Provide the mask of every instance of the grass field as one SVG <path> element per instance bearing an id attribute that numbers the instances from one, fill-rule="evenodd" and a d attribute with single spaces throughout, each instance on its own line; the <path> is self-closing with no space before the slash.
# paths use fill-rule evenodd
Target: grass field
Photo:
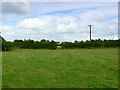
<path id="1" fill-rule="evenodd" d="M 3 79 L 2 83 L 4 88 L 6 87 L 13 88 L 117 88 L 118 86 L 118 49 L 116 48 L 111 48 L 107 49 L 89 49 L 69 50 L 16 50 L 8 52 L 3 52 L 3 57 L 2 55 L 3 61 L 2 60 L 3 69 Z"/>

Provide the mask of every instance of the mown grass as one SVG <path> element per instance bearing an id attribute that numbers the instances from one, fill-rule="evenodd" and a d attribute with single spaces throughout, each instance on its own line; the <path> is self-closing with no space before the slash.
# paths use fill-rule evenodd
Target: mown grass
<path id="1" fill-rule="evenodd" d="M 2 89 L 2 52 L 0 52 L 0 89 Z"/>
<path id="2" fill-rule="evenodd" d="M 69 50 L 16 50 L 8 52 L 3 52 L 3 59 L 2 63 L 3 67 L 3 88 L 53 88 L 117 88 L 118 86 L 118 52 L 117 48 L 110 48 L 108 49 L 89 49 Z"/>

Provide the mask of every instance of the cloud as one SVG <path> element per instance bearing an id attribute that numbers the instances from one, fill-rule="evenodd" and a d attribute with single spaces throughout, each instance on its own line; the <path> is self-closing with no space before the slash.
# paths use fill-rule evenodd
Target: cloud
<path id="1" fill-rule="evenodd" d="M 57 5 L 59 5 L 55 3 L 52 5 L 49 3 L 47 7 L 42 4 L 39 3 L 35 4 L 35 2 L 33 6 L 36 7 L 36 9 L 34 8 L 33 7 L 34 11 L 31 17 L 25 17 L 19 20 L 16 24 L 12 25 L 3 25 L 1 30 L 3 37 L 7 39 L 7 40 L 22 39 L 28 39 L 30 38 L 35 40 L 39 40 L 44 38 L 49 40 L 64 41 L 85 40 L 89 40 L 89 29 L 88 24 L 93 24 L 92 31 L 92 39 L 99 39 L 97 38 L 104 39 L 117 39 L 118 37 L 118 31 L 117 10 L 116 3 L 110 3 L 106 5 L 106 3 L 87 3 L 82 5 L 82 3 L 80 4 L 72 3 L 68 5 L 67 3 L 65 4 L 61 4 L 58 8 Z M 46 14 L 40 15 L 39 12 L 45 13 L 50 11 L 50 12 L 58 10 L 58 13 L 61 10 L 65 12 L 67 12 L 64 10 L 70 10 L 68 9 L 73 10 L 72 14 L 66 13 L 67 14 L 63 16 L 61 15 L 57 15 L 53 13 L 51 14 Z M 78 9 L 78 11 L 82 10 L 84 12 L 77 12 Z M 65 9 L 61 8 L 62 6 L 66 7 Z M 38 16 L 35 16 L 35 14 L 38 14 Z M 39 6 L 42 8 L 38 8 Z M 52 7 L 53 8 L 48 7 L 50 6 Z M 70 6 L 72 7 L 67 7 Z M 85 9 L 86 7 L 86 11 Z"/>
<path id="2" fill-rule="evenodd" d="M 30 4 L 26 1 L 22 0 L 18 0 L 17 3 L 16 0 L 14 0 L 15 2 L 2 2 L 2 13 L 5 14 L 9 13 L 20 14 L 26 14 L 30 13 Z M 18 1 L 19 1 L 19 2 L 18 3 Z"/>
<path id="3" fill-rule="evenodd" d="M 28 0 L 31 2 L 44 2 L 42 1 L 47 2 L 118 2 L 120 0 Z M 10 0 L 4 0 L 4 2 L 9 2 Z M 16 1 L 15 0 L 11 0 L 11 3 L 12 2 Z"/>
<path id="4" fill-rule="evenodd" d="M 16 39 L 27 39 L 31 38 L 32 39 L 39 40 L 44 38 L 49 40 L 66 41 L 83 40 L 89 40 L 89 30 L 88 23 L 90 22 L 81 19 L 80 21 L 77 21 L 77 18 L 72 16 L 67 16 L 63 17 L 57 16 L 42 16 L 38 18 L 26 18 L 19 23 L 15 26 L 7 26 L 3 27 L 2 31 L 3 35 L 8 36 L 7 39 L 10 39 L 10 35 L 12 40 Z M 100 23 L 99 20 L 95 19 L 96 20 L 92 20 L 93 25 L 94 23 L 92 30 L 92 39 L 98 39 L 96 38 L 105 39 L 117 39 L 117 19 L 114 19 Z M 86 19 L 88 18 L 85 15 Z M 83 14 L 86 15 L 88 14 Z"/>
<path id="5" fill-rule="evenodd" d="M 88 10 L 95 9 L 104 8 L 104 9 L 108 7 L 112 7 L 113 5 L 113 7 L 117 6 L 117 2 L 105 2 L 107 3 L 99 2 L 100 3 L 92 2 L 93 3 L 89 2 L 71 2 L 73 3 L 67 2 L 31 2 L 31 3 L 33 10 L 34 15 L 35 13 L 38 14 L 48 14 L 63 13 L 67 13 L 65 12 L 69 13 L 72 12 L 76 10 L 79 11 L 77 10 L 82 11 L 84 12 L 85 10 L 90 11 Z"/>

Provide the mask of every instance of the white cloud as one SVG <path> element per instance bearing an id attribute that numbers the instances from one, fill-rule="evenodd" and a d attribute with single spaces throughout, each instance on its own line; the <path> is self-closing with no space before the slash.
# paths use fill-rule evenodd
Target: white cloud
<path id="1" fill-rule="evenodd" d="M 83 1 L 85 2 L 75 2 L 69 3 L 71 2 L 67 3 L 69 2 L 46 2 L 48 3 L 44 2 L 31 2 L 31 5 L 33 5 L 32 10 L 33 8 L 34 13 L 44 14 L 48 14 L 52 12 L 54 12 L 52 13 L 60 11 L 75 10 L 81 10 L 82 12 L 82 8 L 84 11 L 84 9 L 88 10 L 86 9 L 90 10 L 91 9 L 96 9 L 97 7 L 97 9 L 101 8 L 105 8 L 103 10 L 112 7 L 110 8 L 115 7 L 116 7 L 118 3 L 116 2 L 98 2 L 100 3 L 93 2 L 89 2 L 91 1 L 87 2 Z M 110 10 L 109 12 L 111 12 Z"/>
<path id="2" fill-rule="evenodd" d="M 119 0 L 28 0 L 31 2 L 44 2 L 42 1 L 47 2 L 119 2 Z"/>
<path id="3" fill-rule="evenodd" d="M 1 6 L 3 15 L 5 13 L 9 13 L 22 14 L 26 14 L 30 13 L 30 4 L 25 0 L 17 0 L 19 1 L 15 0 L 13 1 L 15 2 L 2 2 L 2 8 Z M 17 1 L 17 2 L 16 3 L 16 1 Z"/>
<path id="4" fill-rule="evenodd" d="M 3 25 L 1 30 L 3 37 L 7 39 L 7 40 L 22 39 L 28 39 L 30 38 L 35 40 L 39 40 L 44 38 L 50 40 L 65 41 L 84 40 L 89 40 L 89 29 L 88 24 L 93 24 L 92 31 L 92 39 L 99 39 L 97 38 L 104 39 L 117 39 L 118 32 L 117 9 L 116 4 L 117 3 L 113 4 L 106 5 L 106 3 L 100 4 L 97 3 L 96 5 L 87 3 L 80 6 L 79 6 L 76 4 L 73 5 L 77 7 L 70 6 L 72 7 L 66 8 L 70 5 L 64 5 L 65 8 L 66 6 L 65 10 L 74 9 L 79 7 L 84 8 L 92 8 L 92 5 L 99 6 L 99 8 L 91 9 L 81 13 L 79 14 L 78 12 L 75 16 L 73 15 L 69 15 L 69 14 L 64 16 L 50 15 L 44 15 L 37 17 L 39 16 L 32 18 L 25 18 L 23 19 L 15 25 L 11 26 Z M 50 10 L 51 11 L 59 10 L 58 11 L 63 9 L 64 12 L 64 9 L 60 7 L 62 6 L 57 6 L 57 4 L 55 5 L 53 5 L 52 9 L 48 8 L 41 10 L 42 13 L 45 9 L 45 13 L 46 12 Z M 102 6 L 103 4 L 103 8 Z M 84 5 L 86 6 L 83 6 Z M 110 6 L 111 5 L 113 6 Z M 54 8 L 56 9 L 53 9 Z"/>
<path id="5" fill-rule="evenodd" d="M 31 2 L 44 2 L 42 1 L 47 2 L 118 2 L 120 0 L 28 0 Z M 4 2 L 10 2 L 8 1 L 14 2 L 16 0 L 4 0 Z"/>
<path id="6" fill-rule="evenodd" d="M 9 36 L 5 38 L 14 40 L 15 38 L 22 39 L 27 39 L 31 38 L 32 39 L 39 40 L 43 38 L 51 40 L 66 41 L 83 40 L 89 40 L 89 32 L 88 21 L 82 20 L 76 22 L 77 19 L 75 17 L 69 16 L 64 17 L 56 16 L 41 16 L 43 17 L 35 18 L 27 18 L 23 20 L 15 26 L 7 26 L 3 27 L 2 32 L 5 36 Z M 99 20 L 95 20 L 97 19 L 93 20 L 92 21 L 93 25 L 94 23 L 92 34 L 92 38 L 94 39 L 98 38 L 105 39 L 117 39 L 117 24 L 116 26 L 117 20 L 111 20 L 100 23 Z M 85 15 L 86 19 L 88 18 Z"/>

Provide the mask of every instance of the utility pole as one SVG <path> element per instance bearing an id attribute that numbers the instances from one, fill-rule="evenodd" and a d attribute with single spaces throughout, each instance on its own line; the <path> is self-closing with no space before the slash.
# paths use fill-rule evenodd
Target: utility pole
<path id="1" fill-rule="evenodd" d="M 90 28 L 90 42 L 91 40 L 91 31 L 92 25 L 88 25 Z"/>

